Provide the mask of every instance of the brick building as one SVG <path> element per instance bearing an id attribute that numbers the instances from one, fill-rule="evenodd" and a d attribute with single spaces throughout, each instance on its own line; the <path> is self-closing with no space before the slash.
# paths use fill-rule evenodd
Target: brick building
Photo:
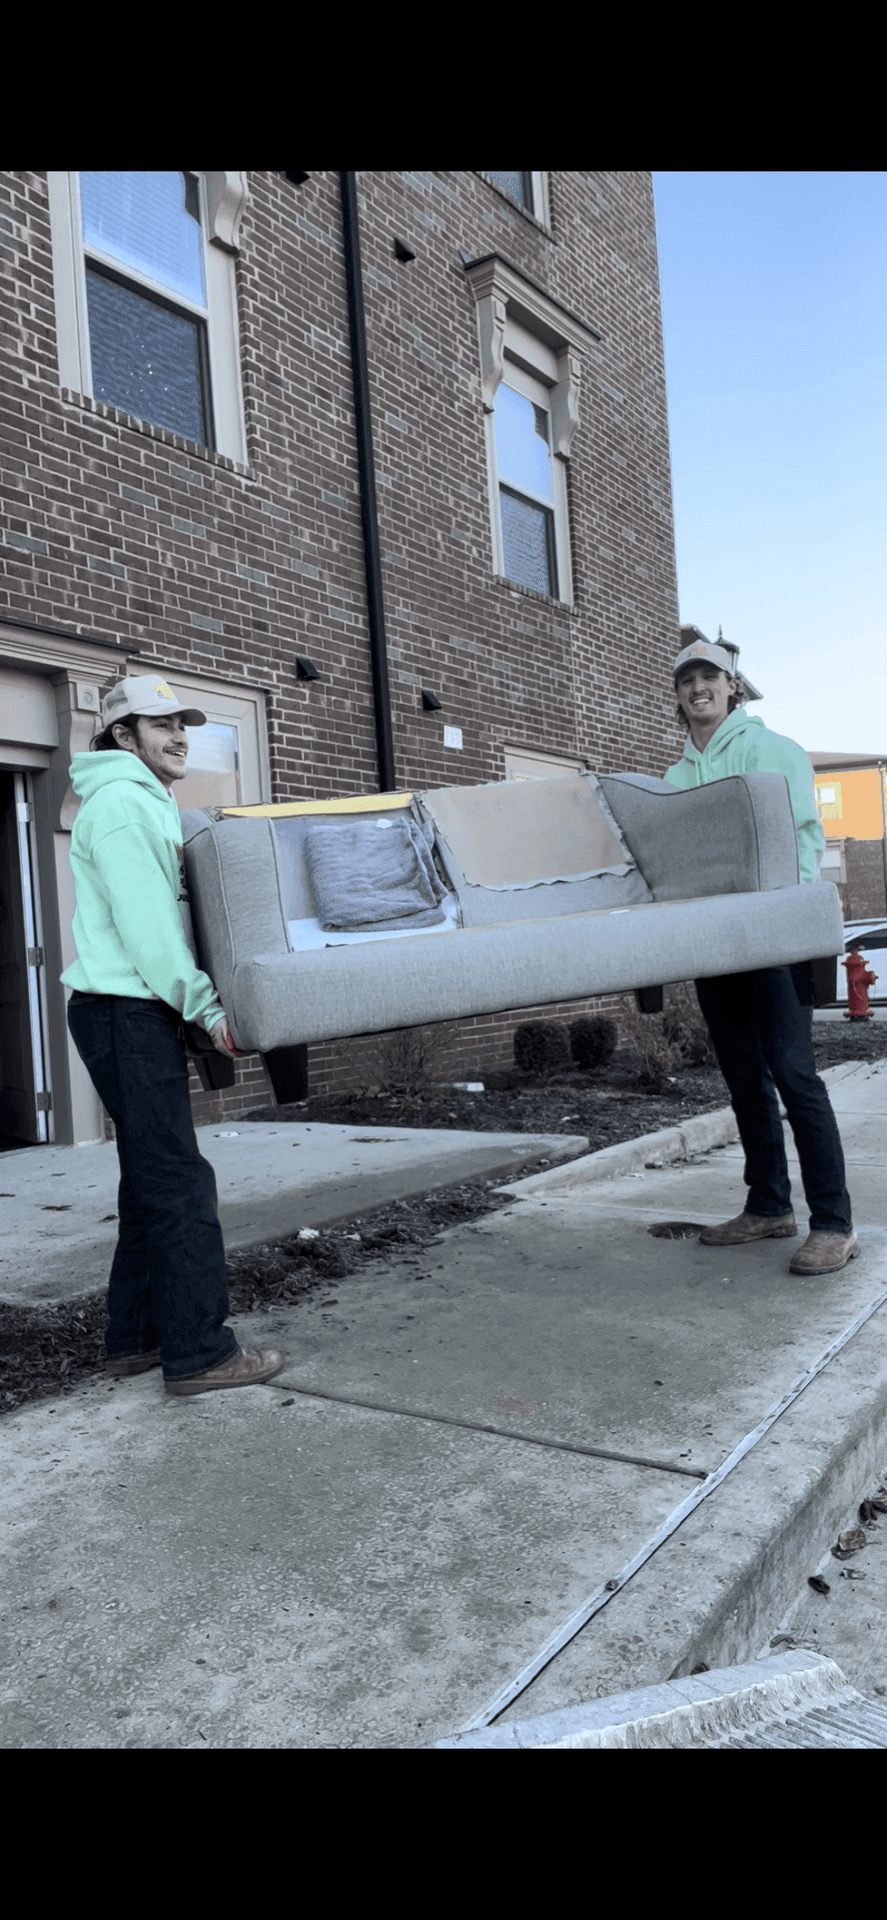
<path id="1" fill-rule="evenodd" d="M 652 176 L 648 173 L 260 173 L 4 174 L 0 212 L 3 474 L 0 510 L 0 979 L 0 1131 L 8 1140 L 97 1138 L 103 1117 L 66 1032 L 60 973 L 71 957 L 70 755 L 89 746 L 103 693 L 116 678 L 161 667 L 212 722 L 195 734 L 181 805 L 266 801 L 631 767 L 658 774 L 681 750 L 668 677 L 679 636 Z M 514 1014 L 466 1023 L 452 1034 L 452 1063 L 476 1070 L 509 1052 Z M 200 1120 L 266 1097 L 260 1064 L 248 1060 L 231 1095 L 195 1095 Z M 312 1086 L 349 1073 L 348 1048 L 311 1049 Z"/>
<path id="2" fill-rule="evenodd" d="M 845 922 L 887 916 L 887 756 L 809 753 L 814 773 L 814 794 L 826 841 L 820 877 L 833 880 L 839 892 Z"/>

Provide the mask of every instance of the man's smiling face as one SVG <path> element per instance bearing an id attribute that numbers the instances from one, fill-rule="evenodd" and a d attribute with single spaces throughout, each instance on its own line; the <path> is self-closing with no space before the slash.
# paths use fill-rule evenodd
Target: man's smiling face
<path id="1" fill-rule="evenodd" d="M 688 722 L 694 744 L 698 732 L 709 739 L 728 715 L 730 697 L 736 690 L 736 682 L 722 669 L 707 661 L 689 662 L 678 674 L 676 688 L 679 708 Z"/>
<path id="2" fill-rule="evenodd" d="M 187 772 L 188 738 L 181 714 L 171 716 L 149 717 L 139 716 L 135 734 L 121 725 L 113 730 L 121 746 L 136 754 L 168 791 L 176 781 L 183 779 Z"/>

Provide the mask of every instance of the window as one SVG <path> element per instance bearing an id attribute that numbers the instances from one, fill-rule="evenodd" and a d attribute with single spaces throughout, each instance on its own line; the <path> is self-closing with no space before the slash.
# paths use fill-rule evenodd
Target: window
<path id="1" fill-rule="evenodd" d="M 495 440 L 504 577 L 557 598 L 558 582 L 554 481 L 550 448 L 551 431 L 546 389 L 509 366 L 495 396 Z"/>
<path id="2" fill-rule="evenodd" d="M 505 780 L 521 782 L 529 780 L 575 777 L 586 771 L 586 763 L 578 758 L 540 753 L 530 749 L 505 747 Z"/>
<path id="3" fill-rule="evenodd" d="M 830 840 L 826 845 L 821 857 L 820 866 L 820 878 L 833 881 L 837 886 L 846 883 L 846 871 L 843 841 Z"/>
<path id="4" fill-rule="evenodd" d="M 842 803 L 840 782 L 833 782 L 829 784 L 822 784 L 815 782 L 814 792 L 819 814 L 821 820 L 842 818 Z"/>
<path id="5" fill-rule="evenodd" d="M 176 171 L 48 174 L 61 384 L 241 462 L 245 460 L 234 264 L 246 188 L 244 175 Z"/>
<path id="6" fill-rule="evenodd" d="M 209 806 L 257 805 L 269 800 L 271 792 L 264 695 L 240 684 L 213 683 L 177 670 L 170 670 L 173 687 L 207 716 L 207 725 L 188 728 L 189 747 L 186 777 L 175 785 L 174 796 L 181 809 L 197 809 Z M 137 659 L 129 662 L 128 671 L 136 675 L 151 671 L 152 663 Z"/>
<path id="7" fill-rule="evenodd" d="M 548 225 L 548 215 L 546 185 L 546 175 L 541 172 L 498 172 L 486 171 L 484 177 L 495 185 L 499 190 L 542 222 Z"/>
<path id="8" fill-rule="evenodd" d="M 213 449 L 214 439 L 207 345 L 208 314 L 198 175 L 184 172 L 80 172 L 79 180 L 93 397 Z"/>
<path id="9" fill-rule="evenodd" d="M 484 413 L 486 420 L 494 572 L 502 578 L 570 604 L 572 599 L 566 470 L 579 420 L 581 357 L 598 332 L 576 318 L 496 254 L 466 264 L 466 273 L 477 303 Z"/>

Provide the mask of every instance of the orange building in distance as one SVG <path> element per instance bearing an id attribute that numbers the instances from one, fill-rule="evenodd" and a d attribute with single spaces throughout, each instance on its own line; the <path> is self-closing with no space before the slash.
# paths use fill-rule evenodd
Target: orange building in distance
<path id="1" fill-rule="evenodd" d="M 820 874 L 821 880 L 831 879 L 838 887 L 845 921 L 887 917 L 887 756 L 811 752 L 807 755 L 813 768 L 815 800 L 827 843 Z"/>

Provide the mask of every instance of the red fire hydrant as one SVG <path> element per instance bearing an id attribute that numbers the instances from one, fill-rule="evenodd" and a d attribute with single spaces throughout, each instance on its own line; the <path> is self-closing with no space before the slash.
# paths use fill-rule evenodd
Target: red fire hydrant
<path id="1" fill-rule="evenodd" d="M 876 983 L 878 976 L 869 969 L 865 961 L 857 951 L 851 952 L 841 963 L 847 970 L 848 1000 L 848 1013 L 844 1016 L 850 1019 L 866 1019 L 875 1016 L 868 1006 L 868 990 Z"/>

